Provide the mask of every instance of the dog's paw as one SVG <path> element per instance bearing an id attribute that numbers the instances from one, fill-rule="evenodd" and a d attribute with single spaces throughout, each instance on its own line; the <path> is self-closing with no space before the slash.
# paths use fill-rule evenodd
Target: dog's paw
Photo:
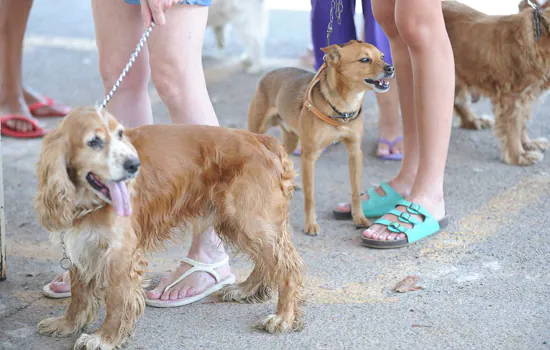
<path id="1" fill-rule="evenodd" d="M 534 151 L 527 151 L 520 155 L 517 159 L 517 161 L 513 161 L 512 157 L 506 156 L 504 158 L 505 162 L 508 164 L 523 166 L 528 166 L 533 165 L 539 163 L 543 160 L 544 156 L 543 152 L 536 150 L 532 150 Z"/>
<path id="2" fill-rule="evenodd" d="M 301 321 L 297 321 L 292 317 L 288 317 L 291 319 L 286 319 L 282 316 L 275 314 L 270 315 L 255 327 L 264 330 L 272 334 L 275 333 L 287 333 L 303 329 L 303 324 Z"/>
<path id="3" fill-rule="evenodd" d="M 84 333 L 77 339 L 74 346 L 74 350 L 110 350 L 118 348 L 118 347 L 112 344 L 108 343 L 97 333 L 93 334 L 86 334 Z"/>
<path id="4" fill-rule="evenodd" d="M 494 124 L 494 119 L 491 117 L 487 115 L 483 115 L 479 117 L 476 116 L 475 119 L 469 120 L 463 120 L 461 126 L 463 129 L 478 130 L 492 128 Z"/>
<path id="5" fill-rule="evenodd" d="M 320 230 L 320 226 L 316 223 L 306 223 L 305 233 L 310 236 L 316 236 L 319 234 Z"/>
<path id="6" fill-rule="evenodd" d="M 49 318 L 42 321 L 37 325 L 38 333 L 44 335 L 48 335 L 54 337 L 67 337 L 73 335 L 79 331 L 79 327 L 70 324 L 65 317 L 56 317 L 52 318 Z"/>
<path id="7" fill-rule="evenodd" d="M 234 285 L 228 285 L 224 287 L 221 291 L 221 297 L 223 301 L 231 302 L 248 303 L 263 303 L 267 301 L 271 298 L 271 289 L 265 286 L 262 286 L 258 288 L 254 288 L 254 290 L 250 290 L 247 286 L 245 281 L 245 283 Z"/>
<path id="8" fill-rule="evenodd" d="M 545 138 L 536 138 L 538 139 L 529 140 L 531 141 L 527 143 L 523 143 L 523 146 L 526 151 L 537 151 L 535 150 L 543 151 L 547 150 L 550 146 L 550 142 Z"/>
<path id="9" fill-rule="evenodd" d="M 371 221 L 367 219 L 364 215 L 354 215 L 353 218 L 356 228 L 367 228 L 372 225 Z"/>

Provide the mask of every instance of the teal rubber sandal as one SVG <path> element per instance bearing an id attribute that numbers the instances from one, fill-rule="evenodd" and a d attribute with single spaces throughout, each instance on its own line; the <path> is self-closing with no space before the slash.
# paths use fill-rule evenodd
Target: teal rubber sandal
<path id="1" fill-rule="evenodd" d="M 403 199 L 397 202 L 394 207 L 405 206 L 407 211 L 403 212 L 396 209 L 389 210 L 386 214 L 391 214 L 397 217 L 398 221 L 394 222 L 381 218 L 372 223 L 386 226 L 389 231 L 399 234 L 405 234 L 407 238 L 399 240 L 374 240 L 362 236 L 362 245 L 372 248 L 385 249 L 399 248 L 407 246 L 429 236 L 437 233 L 448 224 L 448 217 L 447 215 L 442 219 L 438 221 L 428 212 L 418 204 L 409 202 Z M 411 215 L 417 215 L 421 216 L 425 219 L 422 222 Z M 411 229 L 400 224 L 405 223 L 412 225 Z"/>
<path id="2" fill-rule="evenodd" d="M 396 203 L 404 198 L 389 185 L 385 181 L 379 185 L 385 193 L 385 195 L 381 195 L 376 191 L 375 187 L 370 187 L 367 191 L 369 198 L 361 201 L 363 213 L 368 218 L 374 218 L 381 217 L 394 208 Z M 337 210 L 333 210 L 334 217 L 338 220 L 348 220 L 353 218 L 351 212 L 342 212 Z"/>

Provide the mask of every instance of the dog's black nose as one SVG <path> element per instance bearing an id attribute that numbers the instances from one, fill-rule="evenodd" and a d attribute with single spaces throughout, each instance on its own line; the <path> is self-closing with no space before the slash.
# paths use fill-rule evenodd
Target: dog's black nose
<path id="1" fill-rule="evenodd" d="M 395 72 L 395 69 L 393 65 L 387 65 L 384 67 L 384 71 L 387 73 L 391 74 Z"/>
<path id="2" fill-rule="evenodd" d="M 127 172 L 131 174 L 135 174 L 139 169 L 140 165 L 140 160 L 136 157 L 129 157 L 131 158 L 127 158 L 124 162 L 123 167 Z"/>

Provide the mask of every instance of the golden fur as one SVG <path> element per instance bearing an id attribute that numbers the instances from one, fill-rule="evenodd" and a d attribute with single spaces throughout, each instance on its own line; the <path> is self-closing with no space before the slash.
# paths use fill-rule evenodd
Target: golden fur
<path id="1" fill-rule="evenodd" d="M 105 302 L 106 318 L 97 332 L 91 335 L 81 334 L 74 348 L 91 349 L 111 349 L 124 343 L 132 333 L 145 305 L 141 278 L 146 265 L 144 256 L 173 237 L 173 230 L 183 228 L 198 233 L 213 225 L 223 240 L 250 255 L 256 265 L 247 280 L 237 285 L 228 286 L 222 291 L 223 299 L 245 302 L 264 301 L 270 297 L 272 289 L 278 289 L 279 295 L 276 313 L 268 317 L 260 326 L 270 332 L 287 332 L 301 328 L 300 291 L 302 287 L 302 269 L 306 266 L 291 243 L 291 227 L 289 221 L 289 205 L 293 192 L 293 166 L 285 151 L 273 137 L 253 134 L 247 131 L 205 126 L 152 125 L 121 131 L 121 127 L 111 115 L 93 108 L 78 108 L 69 113 L 57 128 L 45 137 L 37 166 L 38 188 L 36 207 L 40 223 L 58 239 L 63 232 L 67 253 L 74 264 L 70 270 L 72 300 L 63 316 L 44 320 L 38 324 L 39 333 L 57 336 L 70 336 L 95 320 L 101 300 Z M 127 178 L 133 210 L 132 216 L 118 216 L 110 202 L 90 185 L 86 178 L 90 171 L 104 182 L 120 178 L 118 172 L 126 158 L 138 156 L 142 164 L 136 176 Z M 88 142 L 97 135 L 105 142 L 102 150 L 91 148 Z"/>
<path id="2" fill-rule="evenodd" d="M 314 76 L 311 72 L 295 68 L 283 68 L 272 71 L 263 76 L 249 106 L 248 127 L 251 132 L 264 133 L 272 126 L 280 126 L 283 132 L 283 145 L 288 153 L 293 152 L 300 141 L 301 145 L 302 181 L 305 199 L 305 232 L 310 235 L 318 235 L 319 227 L 316 217 L 314 194 L 314 166 L 323 149 L 335 141 L 341 141 L 346 145 L 349 156 L 349 166 L 352 195 L 352 215 L 356 226 L 369 226 L 370 222 L 363 214 L 360 197 L 361 187 L 362 159 L 361 140 L 363 132 L 363 119 L 360 111 L 366 91 L 374 89 L 364 79 L 381 79 L 386 77 L 385 68 L 392 67 L 384 62 L 382 53 L 375 46 L 352 39 L 348 44 L 330 46 L 322 49 L 326 54 L 327 68 L 319 74 L 320 83 L 313 88 L 312 103 L 327 116 L 335 115 L 335 109 L 342 112 L 358 111 L 358 116 L 347 121 L 341 121 L 339 126 L 333 126 L 320 119 L 304 106 L 304 100 L 307 88 Z M 364 58 L 369 58 L 370 62 L 360 62 Z"/>
<path id="3" fill-rule="evenodd" d="M 468 94 L 473 93 L 488 97 L 492 103 L 495 117 L 494 124 L 494 131 L 502 146 L 502 158 L 507 164 L 530 165 L 540 162 L 543 158 L 543 151 L 547 149 L 550 143 L 544 138 L 532 140 L 528 136 L 526 124 L 530 118 L 532 102 L 550 87 L 550 60 L 550 34 L 542 22 L 540 42 L 536 42 L 533 21 L 533 10 L 523 1 L 519 5 L 520 13 L 503 16 L 489 16 L 458 2 L 450 1 L 442 1 L 442 7 L 447 30 L 453 48 L 456 70 L 455 112 L 461 120 L 462 128 L 477 129 L 493 126 L 492 119 L 477 116 L 472 112 Z M 548 3 L 543 6 L 542 17 L 546 23 L 550 23 L 550 10 Z"/>

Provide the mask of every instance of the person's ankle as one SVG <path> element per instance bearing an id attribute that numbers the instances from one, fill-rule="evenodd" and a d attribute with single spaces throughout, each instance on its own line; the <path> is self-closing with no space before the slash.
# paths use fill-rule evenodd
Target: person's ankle
<path id="1" fill-rule="evenodd" d="M 190 249 L 188 253 L 187 257 L 196 261 L 206 263 L 213 263 L 218 262 L 226 258 L 227 254 L 225 251 L 215 248 L 211 249 L 200 249 L 194 250 Z"/>
<path id="2" fill-rule="evenodd" d="M 411 178 L 414 180 L 414 177 L 407 177 L 398 176 L 393 179 L 389 181 L 388 182 L 389 185 L 396 191 L 404 197 L 406 197 L 410 195 L 413 185 L 413 181 L 410 181 Z"/>

